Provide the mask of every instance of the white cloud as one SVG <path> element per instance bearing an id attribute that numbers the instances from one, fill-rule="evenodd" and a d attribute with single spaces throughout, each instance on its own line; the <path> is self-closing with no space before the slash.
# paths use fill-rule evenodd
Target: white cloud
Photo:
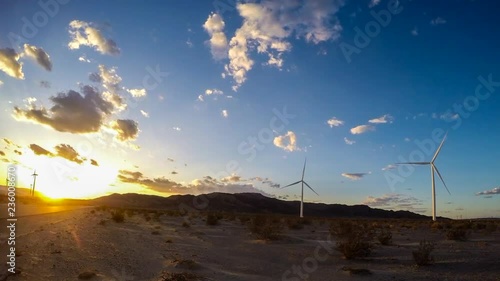
<path id="1" fill-rule="evenodd" d="M 3 81 L 0 80 L 0 86 L 2 86 L 4 84 Z"/>
<path id="2" fill-rule="evenodd" d="M 24 79 L 24 74 L 22 69 L 23 63 L 19 61 L 21 55 L 16 53 L 14 49 L 9 48 L 0 49 L 0 70 L 4 72 L 8 75 L 14 78 L 20 79 Z"/>
<path id="3" fill-rule="evenodd" d="M 268 59 L 266 64 L 281 68 L 283 64 L 283 54 L 291 49 L 291 45 L 287 40 L 293 33 L 298 38 L 304 38 L 308 42 L 318 43 L 338 38 L 342 29 L 334 15 L 338 10 L 343 1 L 335 1 L 313 0 L 305 1 L 303 5 L 301 1 L 272 1 L 268 0 L 260 3 L 239 3 L 236 7 L 243 20 L 242 26 L 236 30 L 235 34 L 230 40 L 228 53 L 229 63 L 225 65 L 225 73 L 233 78 L 235 83 L 232 90 L 236 91 L 246 80 L 247 72 L 252 69 L 254 62 L 250 57 L 250 53 L 256 49 L 258 53 L 267 55 Z"/>
<path id="4" fill-rule="evenodd" d="M 351 134 L 361 134 L 370 131 L 375 131 L 375 127 L 368 125 L 360 125 L 350 129 Z"/>
<path id="5" fill-rule="evenodd" d="M 369 123 L 379 124 L 386 123 L 392 123 L 394 118 L 390 115 L 388 114 L 386 114 L 380 117 L 369 120 Z"/>
<path id="6" fill-rule="evenodd" d="M 346 144 L 351 145 L 355 144 L 356 142 L 352 140 L 347 139 L 347 137 L 344 137 L 344 140 Z"/>
<path id="7" fill-rule="evenodd" d="M 417 27 L 413 27 L 415 28 L 411 30 L 411 34 L 414 36 L 418 36 L 419 32 L 418 34 L 418 30 Z"/>
<path id="8" fill-rule="evenodd" d="M 208 89 L 205 91 L 205 95 L 222 95 L 223 93 L 224 92 L 218 89 Z"/>
<path id="9" fill-rule="evenodd" d="M 82 57 L 81 55 L 78 59 L 79 61 L 89 63 L 91 62 L 89 58 L 88 60 L 84 54 Z"/>
<path id="10" fill-rule="evenodd" d="M 341 175 L 352 180 L 359 180 L 363 178 L 365 176 L 369 174 L 371 174 L 371 172 L 367 172 L 369 173 L 342 173 Z"/>
<path id="11" fill-rule="evenodd" d="M 289 131 L 284 135 L 275 137 L 273 142 L 275 146 L 276 146 L 290 152 L 297 151 L 301 150 L 297 147 L 296 142 L 296 136 L 294 132 L 293 131 Z"/>
<path id="12" fill-rule="evenodd" d="M 133 97 L 137 98 L 146 96 L 147 92 L 146 93 L 146 89 L 127 89 L 127 93 L 128 91 Z"/>
<path id="13" fill-rule="evenodd" d="M 423 203 L 423 201 L 411 196 L 400 194 L 386 194 L 380 197 L 368 196 L 363 203 L 364 204 L 373 207 L 394 207 L 399 209 L 416 210 L 423 209 L 420 207 Z"/>
<path id="14" fill-rule="evenodd" d="M 174 127 L 172 128 L 176 131 L 181 131 L 181 128 L 179 127 Z"/>
<path id="15" fill-rule="evenodd" d="M 332 128 L 335 126 L 336 127 L 340 126 L 344 124 L 344 121 L 340 120 L 335 117 L 330 118 L 332 119 L 327 120 L 327 124 Z"/>
<path id="16" fill-rule="evenodd" d="M 105 99 L 110 102 L 114 105 L 117 111 L 121 111 L 125 109 L 127 105 L 126 104 L 123 97 L 119 93 L 121 89 L 120 82 L 121 84 L 122 79 L 117 73 L 115 67 L 109 68 L 103 65 L 99 65 L 99 73 L 94 73 L 89 76 L 90 80 L 94 82 L 100 82 L 105 90 L 102 94 Z"/>
<path id="17" fill-rule="evenodd" d="M 406 137 L 404 139 L 405 142 L 409 142 L 412 140 L 410 138 Z"/>
<path id="18" fill-rule="evenodd" d="M 447 21 L 444 19 L 440 17 L 438 17 L 436 18 L 431 20 L 430 23 L 432 25 L 436 25 L 445 24 Z"/>
<path id="19" fill-rule="evenodd" d="M 229 117 L 228 116 L 228 111 L 224 109 L 224 110 L 221 111 L 221 115 L 225 118 Z"/>
<path id="20" fill-rule="evenodd" d="M 149 118 L 149 113 L 145 112 L 147 111 L 141 110 L 140 111 L 141 113 L 144 117 Z"/>
<path id="21" fill-rule="evenodd" d="M 451 121 L 459 119 L 460 117 L 458 113 L 453 114 L 451 111 L 449 111 L 445 113 L 440 115 L 439 118 L 446 121 Z"/>
<path id="22" fill-rule="evenodd" d="M 381 0 L 370 0 L 369 7 L 370 8 L 371 8 L 378 5 L 379 3 L 380 5 Z"/>
<path id="23" fill-rule="evenodd" d="M 69 32 L 71 36 L 71 40 L 68 44 L 69 49 L 78 49 L 82 46 L 88 46 L 94 48 L 102 54 L 116 55 L 120 53 L 120 50 L 114 41 L 110 39 L 105 38 L 101 32 L 101 31 L 96 28 L 94 23 L 81 21 L 77 20 L 72 20 L 69 25 Z"/>
<path id="24" fill-rule="evenodd" d="M 203 95 L 199 95 L 197 99 L 198 100 L 202 102 L 204 101 L 204 96 Z"/>
<path id="25" fill-rule="evenodd" d="M 24 44 L 24 54 L 29 57 L 35 60 L 39 65 L 45 69 L 45 70 L 50 71 L 52 70 L 52 63 L 50 59 L 50 56 L 41 48 L 27 44 Z"/>
<path id="26" fill-rule="evenodd" d="M 490 190 L 479 192 L 475 194 L 477 195 L 493 195 L 500 194 L 500 187 L 496 187 Z"/>
<path id="27" fill-rule="evenodd" d="M 382 168 L 383 171 L 392 170 L 397 168 L 398 167 L 392 164 L 387 165 L 386 167 Z"/>
<path id="28" fill-rule="evenodd" d="M 204 28 L 211 37 L 208 43 L 210 46 L 212 55 L 214 59 L 218 60 L 222 59 L 227 58 L 228 54 L 228 45 L 227 38 L 223 31 L 225 24 L 222 18 L 219 14 L 212 13 L 205 22 L 203 26 Z"/>

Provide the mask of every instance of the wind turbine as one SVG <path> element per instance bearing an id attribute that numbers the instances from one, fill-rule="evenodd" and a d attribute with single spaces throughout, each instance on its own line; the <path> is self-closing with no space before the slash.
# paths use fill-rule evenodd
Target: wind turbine
<path id="1" fill-rule="evenodd" d="M 281 188 L 285 188 L 300 183 L 302 184 L 301 193 L 300 215 L 300 218 L 303 218 L 303 214 L 304 192 L 304 184 L 310 189 L 317 195 L 319 196 L 319 194 L 315 191 L 312 188 L 308 183 L 304 181 L 304 177 L 306 165 L 306 160 L 308 159 L 305 159 L 302 176 L 301 180 L 298 181 L 294 183 L 287 185 Z"/>
<path id="2" fill-rule="evenodd" d="M 416 162 L 398 163 L 395 164 L 399 164 L 420 165 L 430 165 L 431 169 L 432 192 L 432 220 L 436 222 L 436 208 L 435 189 L 435 177 L 434 172 L 438 172 L 437 173 L 440 179 L 444 185 L 449 194 L 451 195 L 451 194 L 444 181 L 438 169 L 435 165 L 434 163 L 442 147 L 447 135 L 447 133 L 446 133 L 441 143 L 435 153 L 431 161 L 429 162 Z"/>
<path id="3" fill-rule="evenodd" d="M 34 196 L 35 192 L 36 177 L 39 175 L 35 172 L 37 171 L 35 169 L 33 175 L 32 173 L 33 178 L 33 182 L 32 186 L 31 195 Z"/>

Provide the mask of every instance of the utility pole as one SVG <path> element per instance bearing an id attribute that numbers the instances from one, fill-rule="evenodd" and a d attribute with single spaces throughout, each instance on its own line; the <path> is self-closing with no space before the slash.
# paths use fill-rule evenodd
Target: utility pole
<path id="1" fill-rule="evenodd" d="M 33 182 L 31 191 L 31 195 L 34 196 L 35 191 L 36 177 L 39 175 L 35 172 L 37 171 L 35 169 L 33 175 L 32 173 L 33 178 Z"/>

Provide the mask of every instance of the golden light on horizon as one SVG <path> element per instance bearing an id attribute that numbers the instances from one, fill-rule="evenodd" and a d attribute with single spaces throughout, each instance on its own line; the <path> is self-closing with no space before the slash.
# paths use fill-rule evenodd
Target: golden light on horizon
<path id="1" fill-rule="evenodd" d="M 35 190 L 50 198 L 56 199 L 63 198 L 90 198 L 105 195 L 111 187 L 109 185 L 115 181 L 118 174 L 118 169 L 104 165 L 94 166 L 88 161 L 78 164 L 59 157 L 51 157 L 36 155 L 31 150 L 26 150 L 18 161 L 24 165 L 18 165 L 18 187 L 24 186 L 29 188 L 33 182 L 32 172 L 35 170 L 38 175 L 36 179 Z"/>

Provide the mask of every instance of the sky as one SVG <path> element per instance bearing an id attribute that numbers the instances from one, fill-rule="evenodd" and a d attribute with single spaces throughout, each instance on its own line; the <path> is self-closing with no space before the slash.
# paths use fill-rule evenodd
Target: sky
<path id="1" fill-rule="evenodd" d="M 9 1 L 0 2 L 0 173 L 5 175 L 10 166 L 16 169 L 18 186 L 29 187 L 36 169 L 36 189 L 49 197 L 93 198 L 114 193 L 140 193 L 157 195 L 255 192 L 285 200 L 300 200 L 300 185 L 281 188 L 300 179 L 306 158 L 305 180 L 319 195 L 304 187 L 304 201 L 309 202 L 360 204 L 390 210 L 404 210 L 431 215 L 431 170 L 429 165 L 395 165 L 401 162 L 430 162 L 446 134 L 445 140 L 434 163 L 447 187 L 436 173 L 437 215 L 453 218 L 500 217 L 500 125 L 500 88 L 498 19 L 493 1 L 440 1 L 378 0 L 240 1 L 226 0 L 204 1 L 79 1 L 60 0 Z"/>

